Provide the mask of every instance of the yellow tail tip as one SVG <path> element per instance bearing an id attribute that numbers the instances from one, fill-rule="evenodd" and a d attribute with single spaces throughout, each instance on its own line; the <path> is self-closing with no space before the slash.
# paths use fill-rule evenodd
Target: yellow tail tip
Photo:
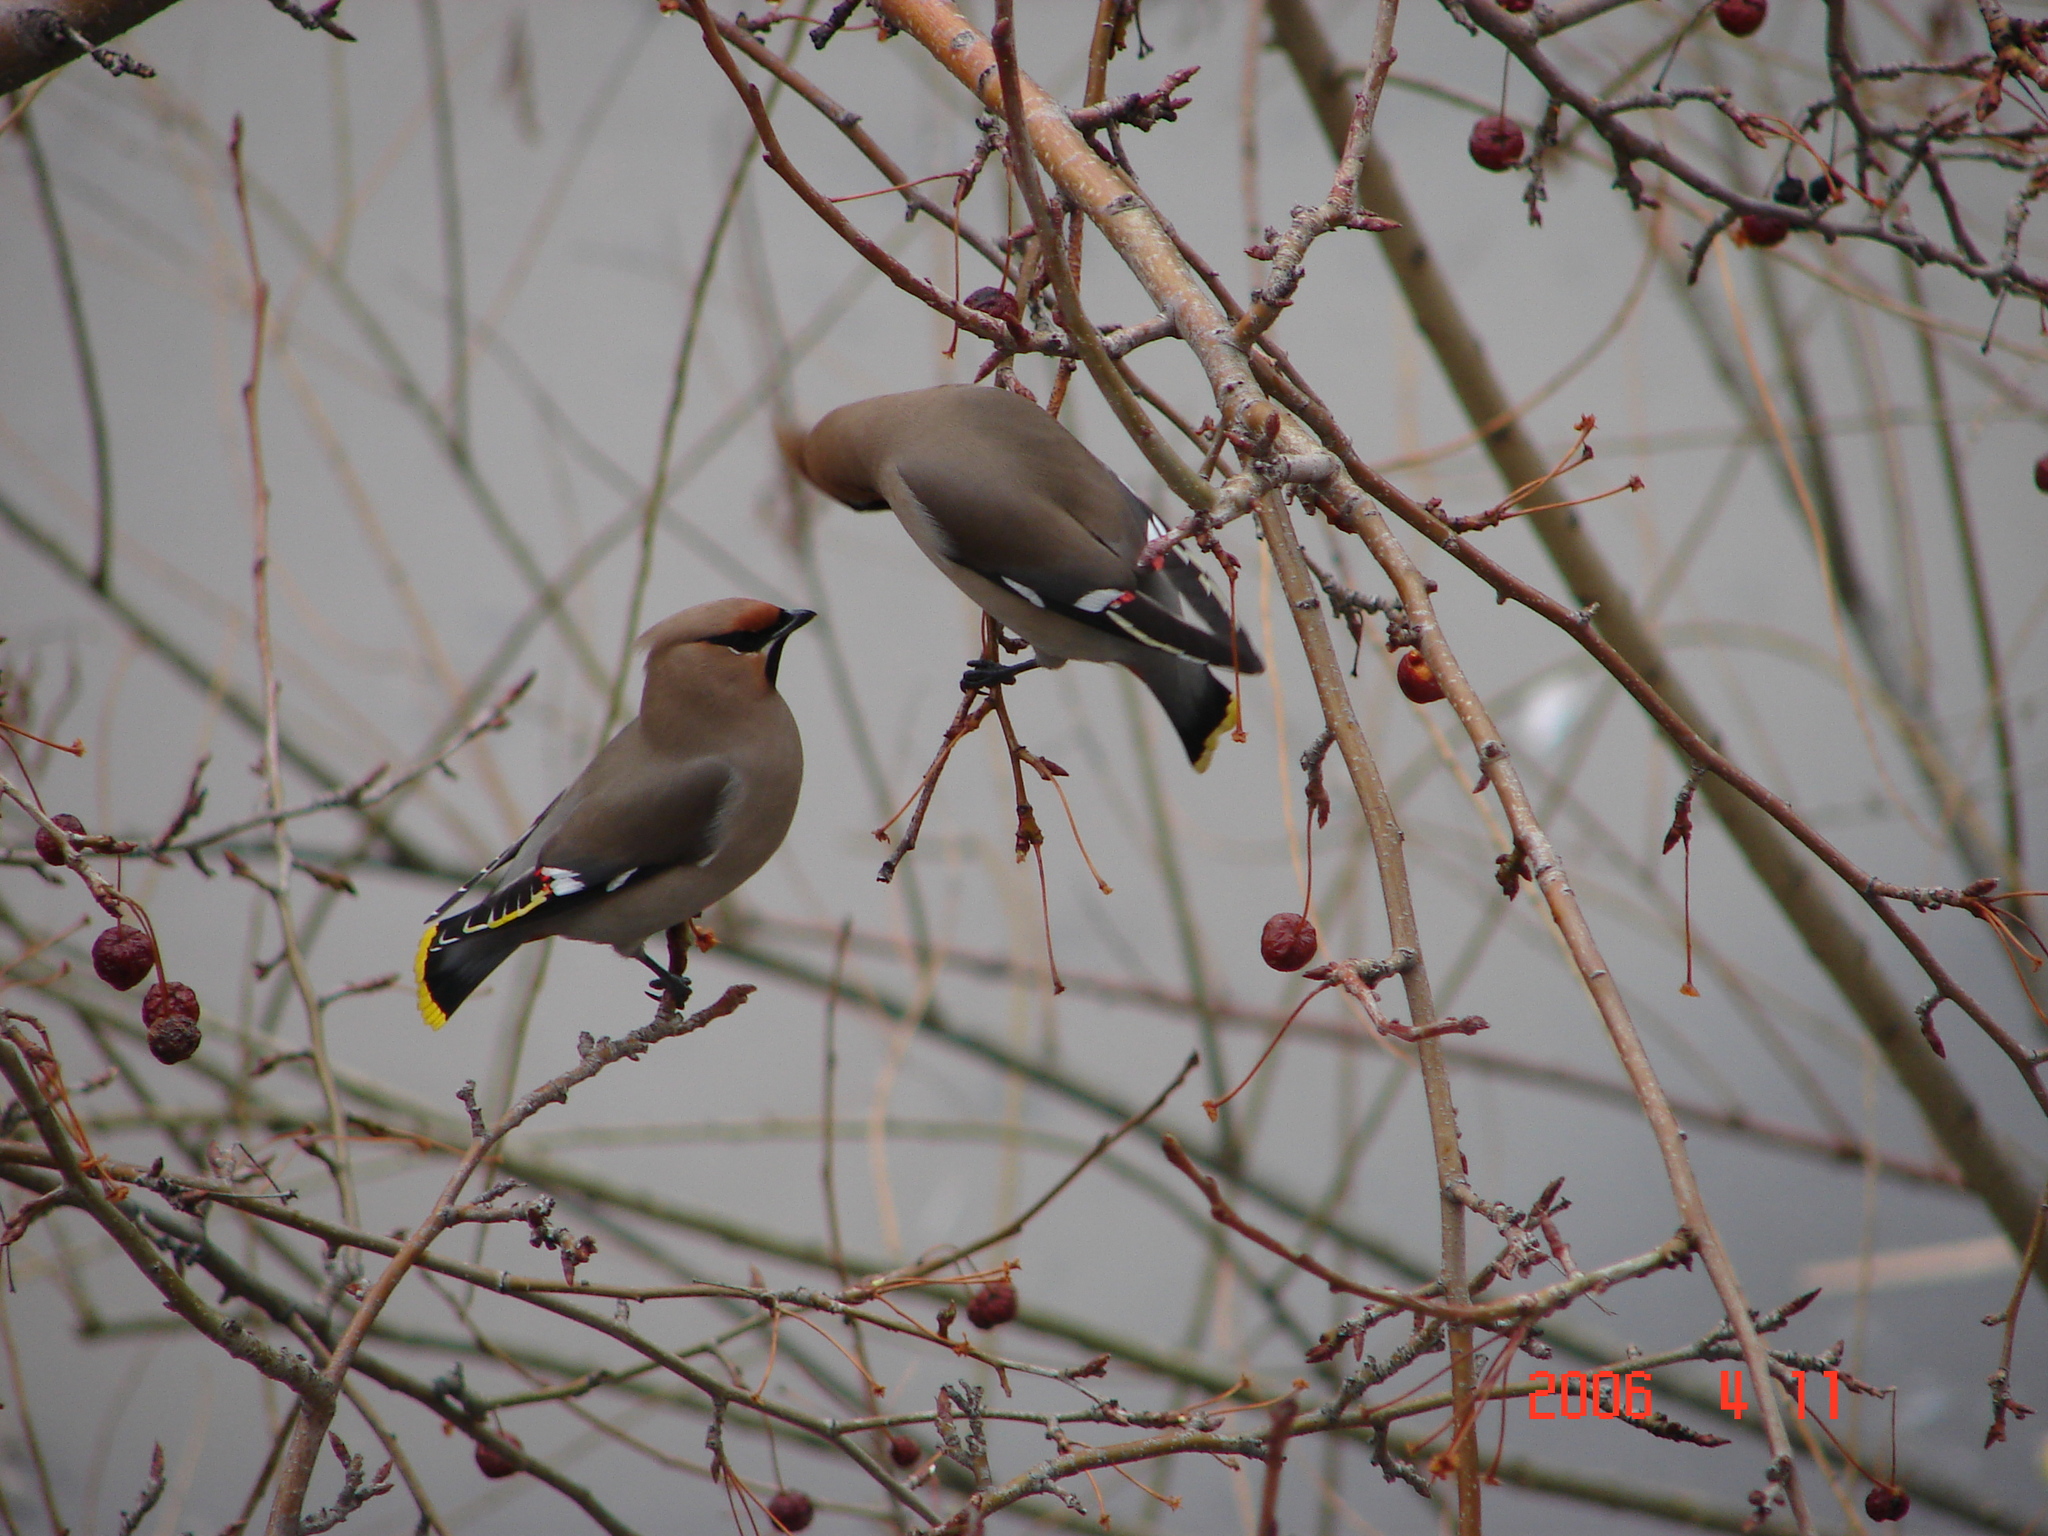
<path id="1" fill-rule="evenodd" d="M 448 1021 L 448 1013 L 433 999 L 425 974 L 426 959 L 436 931 L 435 925 L 429 924 L 423 932 L 416 951 L 414 971 L 417 1002 L 422 1019 L 430 1029 L 438 1030 Z"/>
<path id="2" fill-rule="evenodd" d="M 1237 697 L 1233 693 L 1221 718 L 1206 740 L 1200 755 L 1193 765 L 1196 773 L 1204 773 L 1208 770 L 1217 749 L 1224 737 L 1236 730 L 1240 717 Z"/>

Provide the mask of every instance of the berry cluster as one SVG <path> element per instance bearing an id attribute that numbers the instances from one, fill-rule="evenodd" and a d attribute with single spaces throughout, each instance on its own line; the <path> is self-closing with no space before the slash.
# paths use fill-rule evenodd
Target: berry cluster
<path id="1" fill-rule="evenodd" d="M 193 988 L 164 978 L 157 944 L 141 906 L 80 864 L 76 865 L 100 906 L 116 922 L 96 936 L 91 951 L 94 973 L 116 991 L 129 992 L 155 970 L 160 978 L 143 996 L 141 1012 L 150 1051 L 160 1062 L 171 1066 L 192 1057 L 201 1043 L 200 1006 Z M 62 840 L 46 826 L 37 829 L 35 851 L 46 864 L 58 868 L 70 866 L 88 850 L 129 851 L 131 846 L 92 836 L 77 816 L 62 812 L 48 820 L 66 836 Z M 145 926 L 137 927 L 124 920 L 131 911 Z"/>

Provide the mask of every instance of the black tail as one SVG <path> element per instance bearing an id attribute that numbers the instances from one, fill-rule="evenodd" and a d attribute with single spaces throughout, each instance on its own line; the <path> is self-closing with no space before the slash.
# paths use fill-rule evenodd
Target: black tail
<path id="1" fill-rule="evenodd" d="M 423 1018 L 430 1027 L 438 1030 L 456 1010 L 521 943 L 521 937 L 500 928 L 478 928 L 466 933 L 462 929 L 465 913 L 429 924 L 422 936 L 416 958 L 417 1001 Z"/>
<path id="2" fill-rule="evenodd" d="M 1166 712 L 1196 772 L 1206 771 L 1215 748 L 1223 735 L 1237 723 L 1235 694 L 1199 663 L 1162 652 L 1146 654 L 1125 664 L 1148 688 Z"/>

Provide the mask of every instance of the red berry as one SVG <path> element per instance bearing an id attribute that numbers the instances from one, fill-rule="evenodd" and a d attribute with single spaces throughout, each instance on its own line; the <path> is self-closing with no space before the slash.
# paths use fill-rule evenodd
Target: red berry
<path id="1" fill-rule="evenodd" d="M 808 1496 L 798 1490 L 781 1489 L 767 1502 L 767 1512 L 779 1530 L 789 1532 L 802 1531 L 810 1525 L 814 1517 L 814 1507 Z"/>
<path id="2" fill-rule="evenodd" d="M 477 1468 L 486 1478 L 501 1479 L 515 1475 L 521 1470 L 518 1464 L 503 1452 L 479 1440 L 475 1445 L 474 1457 Z M 514 1449 L 523 1449 L 522 1442 L 514 1435 L 500 1431 L 498 1437 Z"/>
<path id="3" fill-rule="evenodd" d="M 892 1434 L 889 1439 L 888 1448 L 891 1461 L 900 1468 L 907 1469 L 917 1464 L 924 1452 L 917 1442 L 905 1434 Z"/>
<path id="4" fill-rule="evenodd" d="M 1524 154 L 1525 142 L 1523 131 L 1513 120 L 1504 116 L 1495 116 L 1480 119 L 1472 129 L 1468 142 L 1468 151 L 1473 161 L 1481 167 L 1494 172 L 1504 171 L 1518 163 Z"/>
<path id="5" fill-rule="evenodd" d="M 2048 455 L 2043 455 L 2036 463 L 2034 470 L 2034 480 L 2037 490 L 2048 494 Z"/>
<path id="6" fill-rule="evenodd" d="M 66 862 L 66 852 L 57 838 L 46 829 L 39 827 L 36 833 L 34 844 L 36 851 L 46 864 L 53 866 L 63 866 Z M 61 813 L 50 818 L 55 825 L 70 833 L 83 834 L 86 830 L 83 823 L 73 814 Z"/>
<path id="7" fill-rule="evenodd" d="M 1316 953 L 1319 943 L 1318 931 L 1304 914 L 1281 911 L 1268 919 L 1262 932 L 1260 948 L 1263 960 L 1270 967 L 1281 972 L 1295 972 L 1306 966 Z"/>
<path id="8" fill-rule="evenodd" d="M 1716 20 L 1723 30 L 1733 36 L 1746 37 L 1756 32 L 1764 23 L 1768 11 L 1767 0 L 1718 0 L 1715 9 Z"/>
<path id="9" fill-rule="evenodd" d="M 1418 704 L 1429 704 L 1445 698 L 1444 690 L 1419 652 L 1411 650 L 1403 654 L 1397 666 L 1396 680 L 1401 691 L 1407 699 Z"/>
<path id="10" fill-rule="evenodd" d="M 198 1024 L 200 1009 L 194 990 L 183 984 L 159 982 L 145 994 L 141 1007 L 150 1051 L 162 1064 L 171 1065 L 184 1061 L 196 1052 L 202 1039 Z"/>
<path id="11" fill-rule="evenodd" d="M 1521 14 L 1526 13 L 1533 9 L 1535 0 L 1498 0 L 1501 9 L 1512 14 Z"/>
<path id="12" fill-rule="evenodd" d="M 1018 1310 L 1017 1288 L 1009 1281 L 994 1281 L 980 1288 L 971 1299 L 967 1311 L 968 1320 L 980 1329 L 989 1330 L 1014 1319 Z"/>
<path id="13" fill-rule="evenodd" d="M 1746 213 L 1738 220 L 1738 236 L 1740 243 L 1763 248 L 1773 247 L 1783 241 L 1790 229 L 1790 225 L 1782 219 L 1766 214 Z"/>
<path id="14" fill-rule="evenodd" d="M 155 948 L 147 932 L 126 924 L 117 924 L 99 933 L 92 947 L 93 968 L 101 980 L 118 991 L 129 991 L 146 977 L 157 961 Z"/>
<path id="15" fill-rule="evenodd" d="M 1875 1522 L 1893 1522 L 1902 1520 L 1910 1509 L 1910 1499 L 1903 1489 L 1878 1483 L 1870 1489 L 1864 1501 L 1867 1515 Z"/>

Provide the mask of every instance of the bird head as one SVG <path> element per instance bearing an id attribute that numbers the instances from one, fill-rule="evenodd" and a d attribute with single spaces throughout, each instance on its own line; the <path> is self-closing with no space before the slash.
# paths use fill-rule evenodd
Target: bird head
<path id="1" fill-rule="evenodd" d="M 787 449 L 804 478 L 825 494 L 857 511 L 885 511 L 890 504 L 875 483 L 872 455 L 878 439 L 893 419 L 885 408 L 898 396 L 862 402 L 834 409 Z"/>
<path id="2" fill-rule="evenodd" d="M 659 679 L 665 687 L 697 695 L 756 696 L 775 687 L 782 647 L 790 635 L 816 616 L 811 610 L 787 610 L 760 600 L 731 597 L 678 612 L 650 628 L 637 643 L 646 650 L 649 688 Z"/>

